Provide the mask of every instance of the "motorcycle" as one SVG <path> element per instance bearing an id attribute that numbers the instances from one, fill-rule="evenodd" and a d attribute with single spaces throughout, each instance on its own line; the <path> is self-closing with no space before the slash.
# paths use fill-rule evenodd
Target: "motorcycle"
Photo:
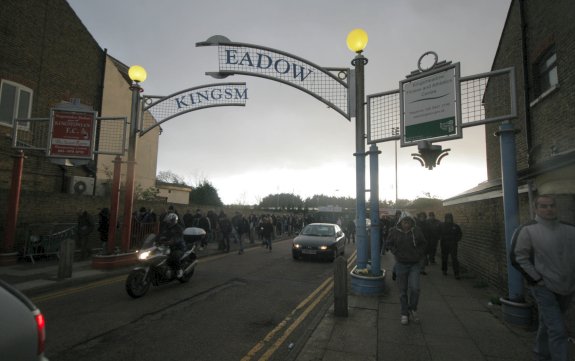
<path id="1" fill-rule="evenodd" d="M 189 281 L 193 274 L 197 264 L 196 243 L 205 237 L 205 231 L 199 228 L 191 227 L 185 229 L 183 233 L 186 243 L 192 243 L 188 250 L 184 252 L 180 259 L 180 263 L 183 271 L 182 277 L 178 278 L 175 271 L 168 263 L 168 259 L 171 251 L 169 246 L 158 242 L 158 238 L 155 234 L 151 234 L 146 237 L 141 248 L 138 253 L 138 259 L 139 263 L 129 274 L 126 280 L 125 287 L 127 292 L 131 297 L 136 298 L 144 296 L 148 291 L 151 285 L 157 286 L 177 280 L 181 283 L 185 283 Z"/>

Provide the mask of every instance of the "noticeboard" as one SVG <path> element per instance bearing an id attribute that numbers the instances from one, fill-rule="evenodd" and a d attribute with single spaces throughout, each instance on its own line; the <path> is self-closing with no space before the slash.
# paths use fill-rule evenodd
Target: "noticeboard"
<path id="1" fill-rule="evenodd" d="M 47 152 L 47 156 L 58 158 L 68 158 L 93 159 L 94 152 L 96 121 L 96 112 L 92 111 L 82 111 L 72 110 L 52 109 L 50 118 L 49 141 Z"/>
<path id="2" fill-rule="evenodd" d="M 402 147 L 414 145 L 421 141 L 443 141 L 462 137 L 461 132 L 461 110 L 459 102 L 459 62 L 400 81 L 400 101 L 401 143 Z"/>

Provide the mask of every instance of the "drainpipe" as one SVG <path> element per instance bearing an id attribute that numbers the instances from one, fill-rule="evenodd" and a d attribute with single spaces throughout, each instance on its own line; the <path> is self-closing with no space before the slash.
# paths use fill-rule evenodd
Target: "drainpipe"
<path id="1" fill-rule="evenodd" d="M 529 81 L 530 71 L 528 58 L 527 31 L 525 0 L 519 0 L 518 3 L 520 16 L 521 38 L 521 42 L 522 46 L 521 50 L 522 60 L 522 70 L 524 90 L 523 94 L 525 123 L 525 136 L 527 151 L 529 155 L 528 160 L 528 167 L 532 164 L 531 154 L 532 144 L 532 138 L 530 104 L 530 99 L 529 95 L 531 91 Z"/>

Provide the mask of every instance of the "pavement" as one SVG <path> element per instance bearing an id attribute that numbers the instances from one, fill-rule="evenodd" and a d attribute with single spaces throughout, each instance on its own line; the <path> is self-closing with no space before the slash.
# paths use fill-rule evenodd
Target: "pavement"
<path id="1" fill-rule="evenodd" d="M 334 316 L 333 305 L 317 318 L 308 332 L 310 336 L 304 345 L 296 345 L 290 359 L 297 361 L 425 361 L 429 360 L 448 361 L 524 361 L 534 359 L 531 350 L 535 335 L 534 328 L 509 325 L 504 321 L 500 306 L 495 303 L 500 296 L 484 283 L 465 272 L 459 281 L 451 274 L 443 275 L 439 265 L 429 265 L 427 269 L 428 275 L 421 275 L 421 292 L 418 312 L 420 321 L 402 325 L 400 321 L 399 293 L 394 282 L 387 278 L 385 292 L 378 296 L 365 296 L 348 293 L 348 317 Z M 22 261 L 15 265 L 0 267 L 0 277 L 28 295 L 69 287 L 121 274 L 126 274 L 130 267 L 113 270 L 92 270 L 90 261 L 75 261 L 71 278 L 57 279 L 58 260 L 45 260 L 34 263 Z M 392 256 L 388 253 L 381 258 L 382 266 L 390 276 L 394 262 Z M 215 243 L 210 243 L 206 249 L 198 254 L 200 258 L 219 252 Z M 575 345 L 571 345 L 574 356 Z"/>
<path id="2" fill-rule="evenodd" d="M 298 355 L 295 361 L 425 361 L 429 360 L 446 361 L 520 361 L 533 360 L 532 347 L 535 335 L 534 329 L 509 325 L 504 322 L 500 306 L 491 302 L 498 300 L 499 295 L 470 274 L 463 273 L 460 280 L 456 280 L 451 273 L 444 277 L 439 265 L 429 265 L 426 270 L 428 274 L 421 276 L 421 290 L 418 314 L 420 319 L 418 323 L 410 322 L 407 326 L 400 323 L 400 313 L 399 294 L 395 282 L 386 278 L 386 291 L 379 296 L 348 295 L 348 317 L 335 317 L 332 306 L 325 314 Z M 382 257 L 382 266 L 389 276 L 394 263 L 393 256 L 388 253 Z"/>

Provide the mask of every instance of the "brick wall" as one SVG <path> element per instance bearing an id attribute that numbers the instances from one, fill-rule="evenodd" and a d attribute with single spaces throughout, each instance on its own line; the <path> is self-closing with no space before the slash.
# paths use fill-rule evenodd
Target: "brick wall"
<path id="1" fill-rule="evenodd" d="M 503 198 L 493 198 L 474 202 L 449 206 L 444 207 L 446 212 L 453 212 L 455 221 L 462 227 L 463 237 L 459 247 L 459 258 L 463 266 L 473 274 L 491 285 L 501 292 L 501 296 L 507 294 L 507 264 L 506 251 L 503 207 Z M 520 194 L 519 200 L 520 216 L 520 223 L 525 223 L 529 218 L 528 194 Z"/>
<path id="2" fill-rule="evenodd" d="M 0 15 L 0 33 L 2 37 L 0 44 L 0 78 L 15 82 L 33 90 L 32 117 L 48 117 L 50 108 L 60 102 L 75 98 L 99 111 L 101 107 L 101 91 L 104 68 L 105 54 L 65 0 L 3 0 Z M 26 151 L 27 159 L 24 164 L 23 189 L 60 192 L 66 174 L 87 175 L 87 170 L 83 168 L 63 168 L 49 162 L 40 151 Z M 10 127 L 0 125 L 0 188 L 9 188 L 14 150 L 11 148 Z"/>
<path id="3" fill-rule="evenodd" d="M 575 24 L 572 20 L 572 15 L 575 11 L 575 3 L 571 1 L 556 1 L 551 5 L 538 1 L 524 1 L 526 24 L 528 87 L 524 86 L 520 10 L 518 1 L 513 1 L 508 16 L 493 66 L 493 70 L 514 66 L 516 71 L 517 99 L 518 117 L 511 122 L 521 131 L 516 137 L 518 170 L 526 169 L 528 166 L 549 158 L 556 154 L 575 149 L 575 100 L 575 69 L 572 65 L 575 54 L 575 40 L 572 35 L 575 31 Z M 535 65 L 552 44 L 556 47 L 559 87 L 535 104 L 529 105 L 530 119 L 526 121 L 525 101 L 523 95 L 527 90 L 529 104 L 538 99 L 535 90 Z M 501 177 L 499 138 L 492 135 L 498 128 L 497 124 L 485 126 L 487 158 L 488 178 L 495 179 Z M 531 144 L 528 150 L 528 139 Z M 529 132 L 527 121 L 531 129 Z"/>
<path id="4" fill-rule="evenodd" d="M 97 215 L 102 208 L 111 206 L 109 197 L 99 197 L 76 195 L 61 193 L 35 192 L 24 191 L 21 194 L 17 228 L 16 244 L 23 244 L 30 228 L 36 229 L 45 225 L 55 223 L 76 223 L 77 219 L 77 210 L 84 209 L 93 216 L 95 222 L 97 222 Z M 167 204 L 165 200 L 159 200 L 157 201 L 136 201 L 134 205 L 134 212 L 142 206 L 150 209 L 154 209 L 158 215 L 167 208 Z M 0 209 L 0 219 L 5 220 L 6 216 L 9 196 L 9 192 L 5 190 L 0 190 L 0 204 L 3 205 Z M 98 236 L 98 232 L 93 232 L 90 238 L 91 245 L 94 247 L 99 247 Z M 0 225 L 0 249 L 2 249 L 5 223 L 3 221 Z M 119 221 L 122 222 L 123 218 L 123 211 L 122 207 L 124 194 L 121 194 L 120 202 Z M 121 235 L 118 231 L 117 237 L 118 243 Z"/>

